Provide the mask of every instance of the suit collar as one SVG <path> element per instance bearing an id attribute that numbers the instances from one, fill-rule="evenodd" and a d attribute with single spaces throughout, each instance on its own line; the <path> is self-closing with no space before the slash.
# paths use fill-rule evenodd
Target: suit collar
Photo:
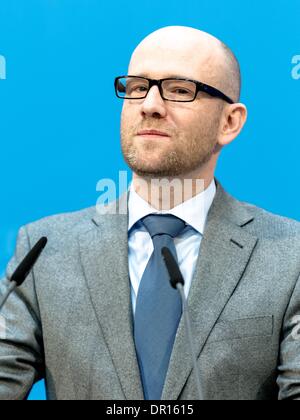
<path id="1" fill-rule="evenodd" d="M 193 228 L 202 235 L 203 233 L 207 215 L 215 196 L 216 190 L 215 180 L 213 180 L 207 189 L 198 194 L 193 198 L 183 203 L 168 211 L 159 211 L 152 207 L 135 192 L 133 184 L 131 184 L 128 204 L 129 214 L 129 222 L 128 231 L 139 221 L 150 214 L 170 214 L 182 219 L 185 223 Z"/>
<path id="2" fill-rule="evenodd" d="M 209 211 L 211 221 L 215 217 L 223 218 L 238 226 L 242 227 L 254 220 L 254 218 L 249 209 L 241 205 L 241 203 L 225 191 L 220 182 L 215 177 L 216 191 L 214 199 Z M 104 209 L 102 208 L 95 211 L 92 218 L 93 223 L 97 226 L 101 226 L 103 223 L 103 215 L 107 215 L 111 214 L 123 216 L 127 216 L 127 223 L 128 221 L 128 204 L 130 189 L 121 196 L 119 200 L 110 204 Z"/>

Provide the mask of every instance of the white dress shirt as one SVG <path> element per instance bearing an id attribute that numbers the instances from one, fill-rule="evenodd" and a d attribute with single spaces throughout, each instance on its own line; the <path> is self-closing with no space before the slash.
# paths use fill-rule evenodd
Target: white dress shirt
<path id="1" fill-rule="evenodd" d="M 133 309 L 133 313 L 135 313 L 136 303 L 140 283 L 144 272 L 150 259 L 154 249 L 152 239 L 149 233 L 139 220 L 151 214 L 171 214 L 183 220 L 187 225 L 181 235 L 177 237 L 174 241 L 180 268 L 185 281 L 185 285 L 184 289 L 186 297 L 188 297 L 197 262 L 208 213 L 216 193 L 216 185 L 214 179 L 208 188 L 193 198 L 170 210 L 166 211 L 159 211 L 153 208 L 137 194 L 132 183 L 130 187 L 130 192 L 128 205 L 129 209 L 128 243 L 129 249 L 129 272 L 131 284 L 131 294 Z"/>

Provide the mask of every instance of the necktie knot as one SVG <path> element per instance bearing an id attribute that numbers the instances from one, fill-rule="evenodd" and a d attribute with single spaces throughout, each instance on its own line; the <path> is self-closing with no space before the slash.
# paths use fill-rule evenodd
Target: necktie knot
<path id="1" fill-rule="evenodd" d="M 142 219 L 143 224 L 149 233 L 152 239 L 158 235 L 167 235 L 175 239 L 184 229 L 186 225 L 184 221 L 172 215 L 159 215 L 153 214 L 155 215 L 149 215 Z"/>

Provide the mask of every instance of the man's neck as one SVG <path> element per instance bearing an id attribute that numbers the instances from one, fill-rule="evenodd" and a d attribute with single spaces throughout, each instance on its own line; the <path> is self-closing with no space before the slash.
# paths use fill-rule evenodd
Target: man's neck
<path id="1" fill-rule="evenodd" d="M 133 177 L 133 186 L 136 193 L 150 205 L 150 206 L 159 211 L 168 211 L 193 198 L 208 188 L 214 179 L 214 173 L 209 175 L 201 173 L 195 174 L 191 174 L 180 177 L 175 177 L 155 179 L 153 178 L 141 177 L 136 174 Z"/>

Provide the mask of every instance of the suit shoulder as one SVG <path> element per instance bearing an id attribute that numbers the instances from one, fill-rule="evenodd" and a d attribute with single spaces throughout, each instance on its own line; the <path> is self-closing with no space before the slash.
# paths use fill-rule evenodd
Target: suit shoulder
<path id="1" fill-rule="evenodd" d="M 240 204 L 253 215 L 254 219 L 254 224 L 255 228 L 261 235 L 268 236 L 276 238 L 285 237 L 292 237 L 296 238 L 300 243 L 300 222 L 291 218 L 276 214 L 252 204 L 245 202 L 241 201 Z"/>
<path id="2" fill-rule="evenodd" d="M 77 211 L 58 214 L 46 217 L 26 225 L 25 228 L 30 236 L 62 236 L 60 235 L 71 236 L 80 232 L 89 230 L 92 226 L 93 223 L 92 220 L 95 213 L 95 207 L 91 207 Z"/>

